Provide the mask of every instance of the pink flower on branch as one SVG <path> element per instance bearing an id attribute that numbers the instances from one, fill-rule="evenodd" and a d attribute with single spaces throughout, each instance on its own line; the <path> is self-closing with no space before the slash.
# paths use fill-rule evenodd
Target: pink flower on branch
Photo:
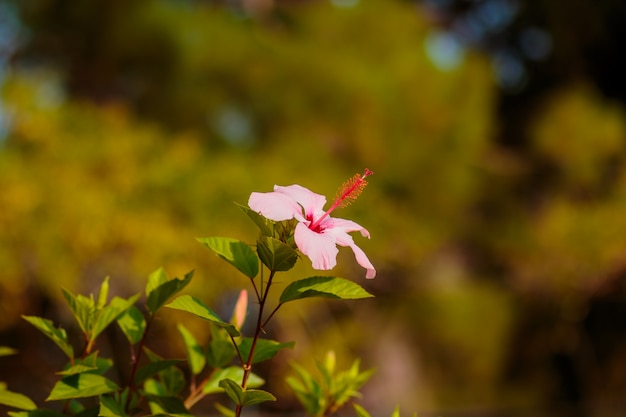
<path id="1" fill-rule="evenodd" d="M 366 278 L 370 279 L 375 277 L 376 271 L 366 255 L 354 242 L 350 232 L 360 232 L 362 236 L 370 238 L 369 231 L 353 221 L 331 217 L 330 213 L 338 207 L 345 207 L 355 200 L 367 184 L 366 177 L 374 173 L 367 169 L 362 175 L 358 174 L 342 185 L 333 203 L 328 210 L 324 210 L 326 198 L 299 185 L 281 186 L 275 186 L 273 192 L 263 193 L 252 193 L 248 202 L 250 208 L 270 220 L 279 221 L 294 219 L 298 221 L 295 229 L 294 240 L 299 250 L 311 260 L 313 268 L 320 270 L 328 270 L 335 267 L 338 251 L 337 246 L 346 246 L 351 248 L 359 265 L 366 269 Z"/>

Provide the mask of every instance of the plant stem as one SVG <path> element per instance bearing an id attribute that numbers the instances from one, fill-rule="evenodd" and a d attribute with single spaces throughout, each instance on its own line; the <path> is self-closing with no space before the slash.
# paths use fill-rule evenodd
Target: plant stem
<path id="1" fill-rule="evenodd" d="M 264 289 L 261 287 L 262 294 L 259 299 L 259 309 L 255 331 L 249 353 L 248 357 L 246 362 L 242 364 L 243 371 L 244 371 L 241 385 L 244 390 L 246 389 L 247 383 L 252 370 L 252 366 L 255 348 L 256 348 L 257 342 L 261 334 L 264 330 L 263 328 L 267 321 L 263 322 L 263 313 L 264 309 L 272 282 L 274 276 L 277 271 L 271 270 L 270 274 Z M 243 406 L 237 405 L 235 413 L 235 417 L 240 417 Z M 273 315 L 275 311 L 271 313 Z"/>
<path id="2" fill-rule="evenodd" d="M 136 354 L 131 357 L 131 372 L 129 377 L 128 386 L 130 390 L 129 394 L 126 400 L 126 403 L 124 407 L 125 412 L 128 413 L 129 411 L 131 401 L 133 392 L 136 390 L 135 382 L 134 381 L 138 370 L 141 357 L 143 350 L 147 337 L 147 335 L 153 320 L 154 315 L 150 315 L 150 317 L 147 321 L 143 334 L 138 344 Z"/>

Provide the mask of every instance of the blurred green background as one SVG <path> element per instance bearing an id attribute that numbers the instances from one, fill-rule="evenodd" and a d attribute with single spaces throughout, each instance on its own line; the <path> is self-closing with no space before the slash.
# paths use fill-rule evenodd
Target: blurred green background
<path id="1" fill-rule="evenodd" d="M 624 43 L 626 10 L 622 1 L 388 0 L 133 0 L 0 0 L 0 344 L 20 349 L 20 356 L 0 358 L 0 379 L 42 401 L 55 381 L 49 374 L 64 364 L 55 347 L 22 321 L 19 314 L 42 315 L 68 327 L 71 322 L 59 288 L 93 293 L 107 274 L 113 290 L 124 297 L 141 290 L 149 273 L 162 265 L 172 277 L 196 270 L 190 291 L 226 316 L 238 290 L 248 282 L 195 241 L 200 236 L 229 236 L 253 243 L 256 229 L 233 202 L 246 203 L 249 193 L 297 183 L 331 197 L 344 180 L 368 167 L 376 173 L 358 201 L 335 215 L 355 220 L 370 230 L 372 240 L 355 237 L 379 271 L 375 280 L 367 281 L 348 249 L 341 251 L 336 274 L 357 281 L 377 297 L 361 302 L 304 302 L 281 311 L 270 336 L 297 344 L 263 372 L 271 389 L 282 399 L 270 411 L 286 414 L 298 409 L 282 380 L 289 358 L 310 365 L 332 348 L 346 367 L 355 356 L 377 372 L 365 388 L 362 403 L 376 415 L 389 415 L 396 404 L 407 414 L 439 415 L 621 416 L 626 408 L 626 140 Z M 182 355 L 178 337 L 165 317 L 152 343 L 155 351 Z M 284 281 L 314 273 L 305 259 Z M 101 343 L 115 356 L 117 335 L 109 332 Z M 200 337 L 206 330 L 199 323 L 193 331 Z"/>

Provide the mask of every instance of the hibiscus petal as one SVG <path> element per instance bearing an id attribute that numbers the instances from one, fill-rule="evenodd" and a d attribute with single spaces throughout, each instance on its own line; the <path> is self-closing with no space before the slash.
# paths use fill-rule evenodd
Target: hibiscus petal
<path id="1" fill-rule="evenodd" d="M 299 220 L 303 220 L 302 213 L 302 209 L 296 200 L 285 194 L 276 192 L 261 193 L 253 192 L 248 201 L 248 206 L 253 210 L 265 217 L 271 220 L 278 221 L 288 220 L 294 218 Z"/>
<path id="2" fill-rule="evenodd" d="M 366 269 L 366 279 L 373 279 L 376 275 L 376 271 L 374 267 L 371 263 L 367 256 L 360 247 L 359 247 L 354 243 L 348 246 L 353 250 L 357 263 Z"/>
<path id="3" fill-rule="evenodd" d="M 338 253 L 334 236 L 331 234 L 322 234 L 312 231 L 303 223 L 298 223 L 295 230 L 294 238 L 300 252 L 309 257 L 312 263 L 313 268 L 319 270 L 328 270 L 336 267 L 336 257 Z"/>
<path id="4" fill-rule="evenodd" d="M 356 245 L 352 237 L 341 228 L 335 227 L 324 231 L 325 234 L 334 235 L 337 245 L 350 247 L 354 253 L 357 263 L 366 269 L 366 279 L 373 279 L 376 275 L 376 270 L 362 249 Z M 360 231 L 365 236 L 369 237 L 367 230 L 353 222 L 341 219 L 331 219 L 334 220 L 343 220 L 339 223 L 345 224 L 345 222 L 352 223 L 358 227 L 355 231 Z M 363 233 L 367 233 L 367 236 Z"/>
<path id="5" fill-rule="evenodd" d="M 300 204 L 304 209 L 305 214 L 308 219 L 315 218 L 319 218 L 324 212 L 323 208 L 326 203 L 326 197 L 315 193 L 306 188 L 296 184 L 288 186 L 275 186 L 274 191 L 288 196 L 292 198 Z"/>
<path id="6" fill-rule="evenodd" d="M 362 236 L 370 238 L 369 232 L 363 227 L 355 222 L 349 220 L 338 218 L 331 217 L 327 217 L 322 223 L 324 229 L 330 229 L 347 233 L 352 232 L 360 232 Z"/>

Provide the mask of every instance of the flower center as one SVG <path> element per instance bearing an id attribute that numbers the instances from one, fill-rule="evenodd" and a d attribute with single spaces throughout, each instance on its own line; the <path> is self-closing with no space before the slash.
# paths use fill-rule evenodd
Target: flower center
<path id="1" fill-rule="evenodd" d="M 321 226 L 322 221 L 335 209 L 338 207 L 345 207 L 355 201 L 367 184 L 365 178 L 373 174 L 373 172 L 366 168 L 363 174 L 356 174 L 351 178 L 342 184 L 337 193 L 334 201 L 330 208 L 321 216 L 317 220 L 307 219 L 313 222 L 309 226 L 310 229 L 320 234 L 324 230 Z"/>

